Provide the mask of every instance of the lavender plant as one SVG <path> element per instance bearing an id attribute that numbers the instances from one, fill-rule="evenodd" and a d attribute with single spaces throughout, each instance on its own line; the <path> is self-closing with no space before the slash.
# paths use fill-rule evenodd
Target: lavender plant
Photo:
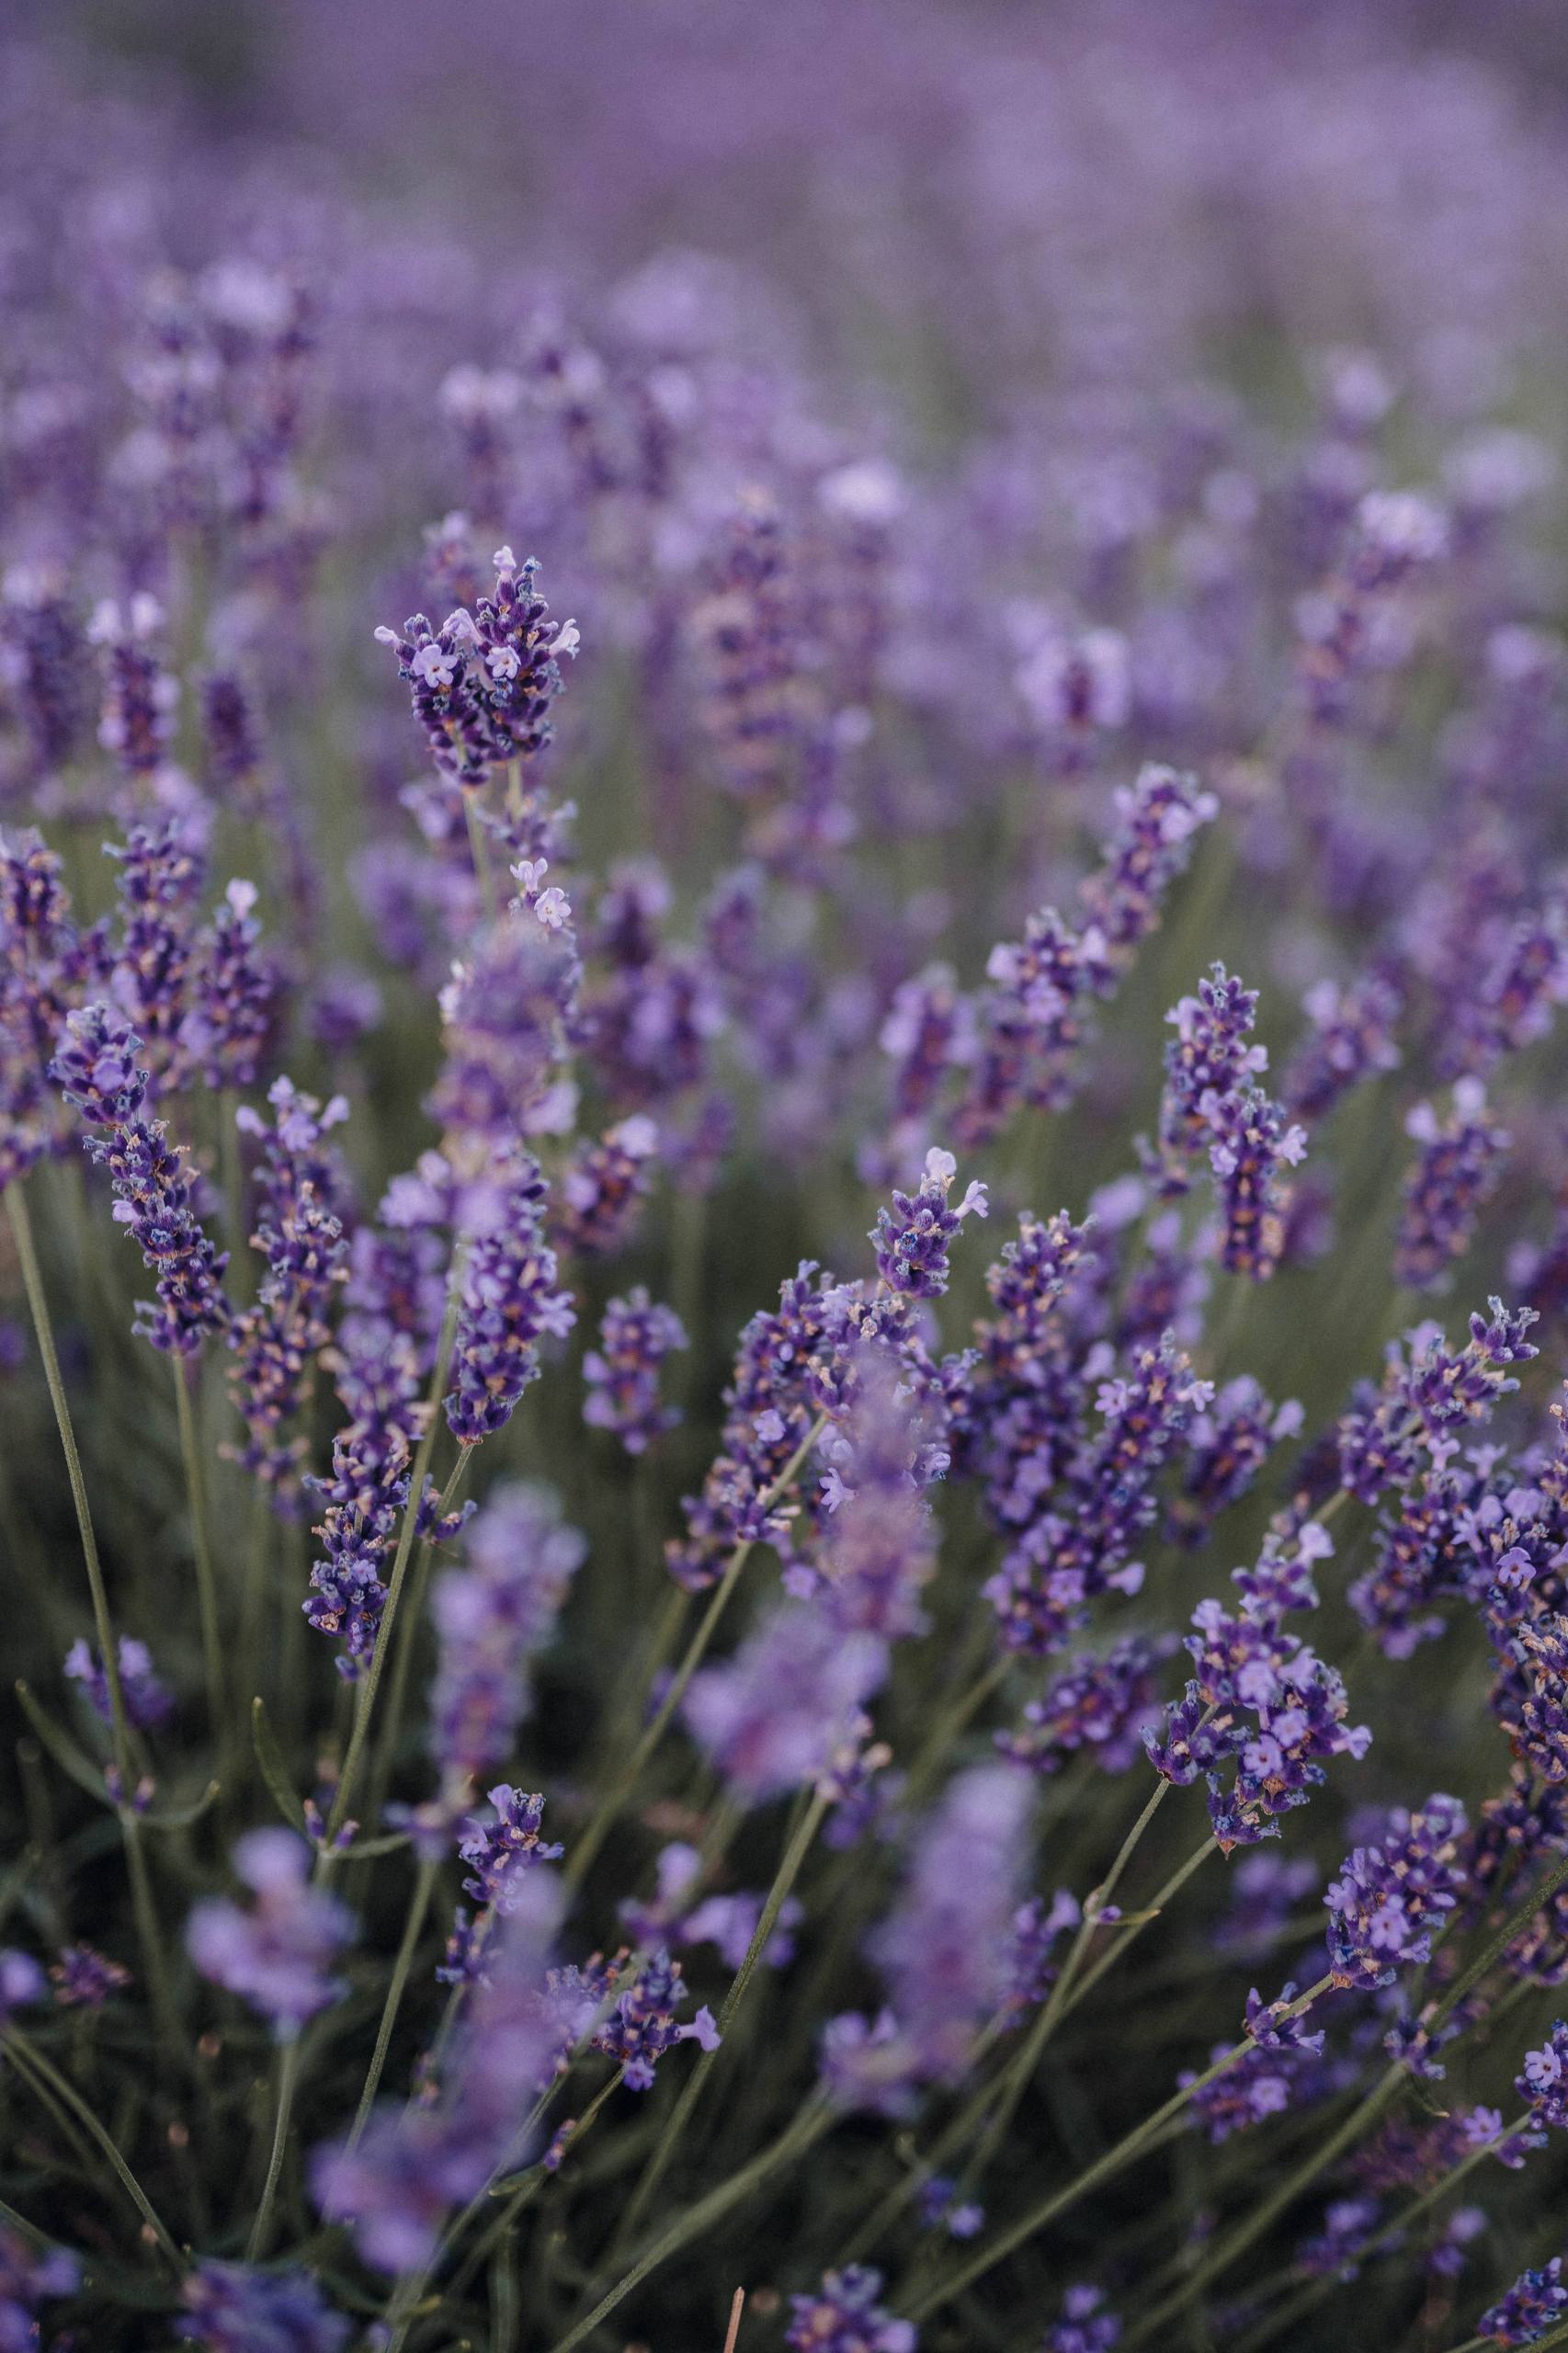
<path id="1" fill-rule="evenodd" d="M 1038 2353 L 1568 2346 L 1568 1044 L 1563 340 L 1568 44 L 1544 15 L 1325 6 L 1309 22 L 1226 0 L 985 11 L 929 0 L 735 10 L 643 0 L 462 37 L 411 0 L 136 11 L 137 32 L 75 1 L 0 28 L 0 1580 L 8 1632 L 0 1796 L 0 2347 L 277 2352 Z"/>

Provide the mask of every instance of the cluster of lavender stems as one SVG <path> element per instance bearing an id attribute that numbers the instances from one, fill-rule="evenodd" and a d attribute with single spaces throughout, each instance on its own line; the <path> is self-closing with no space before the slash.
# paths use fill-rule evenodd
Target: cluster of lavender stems
<path id="1" fill-rule="evenodd" d="M 724 13 L 659 0 L 464 41 L 403 0 L 364 42 L 309 1 L 204 33 L 154 6 L 134 66 L 90 9 L 0 28 L 0 1587 L 9 1635 L 0 1750 L 0 2348 L 364 2353 L 711 2346 L 714 2353 L 1329 2353 L 1344 2344 L 1568 2347 L 1568 1031 L 1565 214 L 1568 47 L 1528 9 L 1477 25 L 1327 0 L 1309 26 L 1230 0 L 982 12 L 935 0 Z"/>

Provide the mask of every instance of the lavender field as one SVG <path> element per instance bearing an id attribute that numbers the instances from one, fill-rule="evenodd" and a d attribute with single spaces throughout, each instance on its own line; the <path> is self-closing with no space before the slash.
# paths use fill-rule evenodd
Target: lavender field
<path id="1" fill-rule="evenodd" d="M 1568 2346 L 1568 25 L 1552 1 L 597 0 L 462 15 L 388 0 L 12 0 L 0 42 L 0 2353 L 1342 2353 Z"/>

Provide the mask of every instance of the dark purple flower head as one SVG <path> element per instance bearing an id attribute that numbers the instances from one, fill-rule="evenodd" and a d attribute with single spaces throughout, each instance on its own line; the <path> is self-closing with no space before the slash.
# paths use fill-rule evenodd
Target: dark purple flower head
<path id="1" fill-rule="evenodd" d="M 98 740 L 133 786 L 147 787 L 164 767 L 174 734 L 179 699 L 178 683 L 163 665 L 164 613 L 155 597 L 140 591 L 123 607 L 107 600 L 97 607 L 88 626 L 89 640 L 101 649 L 104 682 Z"/>
<path id="2" fill-rule="evenodd" d="M 1396 1808 L 1390 1815 L 1387 1832 L 1378 1845 L 1356 1847 L 1324 1897 L 1330 1913 L 1327 1952 L 1335 1984 L 1367 1989 L 1391 1984 L 1399 1968 L 1423 1965 L 1430 1956 L 1433 1931 L 1442 1926 L 1465 1889 L 1465 1871 L 1460 1849 L 1467 1826 L 1463 1807 L 1452 1798 L 1436 1794 L 1414 1815 Z"/>
<path id="3" fill-rule="evenodd" d="M 1142 768 L 1132 788 L 1116 790 L 1117 829 L 1105 846 L 1103 866 L 1085 881 L 1080 894 L 1086 912 L 1114 952 L 1126 953 L 1157 926 L 1163 902 L 1172 882 L 1187 867 L 1197 834 L 1220 813 L 1216 795 L 1199 787 L 1195 777 L 1153 763 Z"/>
<path id="4" fill-rule="evenodd" d="M 187 1925 L 187 1946 L 199 1973 L 241 1997 L 269 2020 L 278 2041 L 294 2040 L 308 2020 L 340 1996 L 344 1982 L 330 1973 L 337 1954 L 354 1935 L 353 1918 L 335 1899 L 310 1886 L 311 1861 L 309 1847 L 290 1831 L 280 1828 L 248 1832 L 233 1848 L 233 1866 L 256 1899 L 247 1910 L 225 1901 L 206 1900 L 193 1908 Z"/>
<path id="5" fill-rule="evenodd" d="M 472 1816 L 466 1824 L 458 1850 L 471 1875 L 463 1881 L 464 1891 L 482 1905 L 506 1915 L 516 1908 L 522 1877 L 527 1869 L 558 1859 L 563 1848 L 545 1843 L 541 1836 L 543 1797 L 500 1783 L 487 1792 L 493 1817 Z"/>
<path id="6" fill-rule="evenodd" d="M 1562 2258 L 1555 2257 L 1542 2269 L 1526 2270 L 1502 2298 L 1481 2315 L 1476 2333 L 1507 2348 L 1528 2347 L 1541 2337 L 1568 2313 L 1568 2289 L 1562 2284 Z"/>
<path id="7" fill-rule="evenodd" d="M 227 1259 L 202 1230 L 195 1206 L 196 1189 L 185 1148 L 170 1146 L 165 1122 L 139 1116 L 148 1092 L 148 1073 L 137 1066 L 138 1038 L 114 1008 L 100 1002 L 69 1016 L 51 1074 L 88 1126 L 87 1149 L 108 1171 L 116 1197 L 114 1217 L 141 1246 L 145 1265 L 157 1270 L 156 1302 L 138 1302 L 136 1330 L 160 1350 L 187 1356 L 196 1353 L 208 1336 L 227 1331 L 233 1313 L 222 1285 Z"/>
<path id="8" fill-rule="evenodd" d="M 1323 2233 L 1302 2242 L 1296 2257 L 1299 2268 L 1312 2277 L 1349 2280 L 1358 2276 L 1363 2249 L 1383 2214 L 1380 2201 L 1364 2196 L 1333 2200 L 1325 2210 Z"/>
<path id="9" fill-rule="evenodd" d="M 494 592 L 478 598 L 473 614 L 460 607 L 437 631 L 421 613 L 408 619 L 402 632 L 380 626 L 374 635 L 396 653 L 400 676 L 409 684 L 414 710 L 437 767 L 463 787 L 480 788 L 495 767 L 533 757 L 550 740 L 549 709 L 563 686 L 558 658 L 575 654 L 580 642 L 575 623 L 550 621 L 546 603 L 537 595 L 537 564 L 531 560 L 519 568 L 509 547 L 494 553 Z"/>
<path id="10" fill-rule="evenodd" d="M 1440 1284 L 1454 1261 L 1468 1249 L 1481 1209 L 1497 1185 L 1511 1136 L 1490 1121 L 1482 1081 L 1469 1076 L 1455 1082 L 1450 1116 L 1442 1120 L 1431 1102 L 1420 1102 L 1405 1120 L 1406 1131 L 1422 1147 L 1405 1185 L 1394 1259 L 1395 1280 L 1412 1289 L 1431 1289 Z"/>
<path id="11" fill-rule="evenodd" d="M 627 1297 L 609 1300 L 601 1321 L 597 1347 L 585 1353 L 583 1377 L 589 1392 L 583 1406 L 585 1423 L 615 1434 L 630 1455 L 640 1455 L 680 1422 L 680 1409 L 662 1403 L 659 1387 L 660 1370 L 665 1357 L 688 1346 L 684 1327 L 671 1308 L 653 1302 L 645 1286 L 638 1285 Z"/>
<path id="12" fill-rule="evenodd" d="M 921 1185 L 915 1196 L 894 1191 L 892 1211 L 882 1209 L 869 1238 L 875 1243 L 878 1275 L 891 1290 L 911 1299 L 936 1298 L 947 1290 L 949 1278 L 948 1250 L 963 1220 L 972 1212 L 983 1218 L 987 1214 L 986 1188 L 971 1182 L 956 1211 L 948 1207 L 948 1197 L 957 1174 L 953 1155 L 934 1146 L 926 1154 Z"/>
<path id="13" fill-rule="evenodd" d="M 608 2017 L 593 2034 L 593 2045 L 621 2064 L 627 2087 L 642 2092 L 653 2088 L 658 2061 L 678 2043 L 694 2040 L 704 2052 L 719 2049 L 720 2038 L 715 2022 L 706 2006 L 699 2009 L 691 2022 L 677 2024 L 676 2014 L 689 1997 L 679 1965 L 663 1949 L 655 1953 L 625 1993 L 619 1995 Z"/>
<path id="14" fill-rule="evenodd" d="M 570 1293 L 556 1290 L 557 1259 L 545 1236 L 545 1185 L 535 1161 L 520 1152 L 503 1170 L 504 1181 L 493 1211 L 470 1237 L 451 1368 L 452 1387 L 444 1402 L 449 1426 L 460 1445 L 472 1446 L 506 1425 L 527 1386 L 539 1375 L 539 1345 L 546 1338 L 564 1338 L 576 1320 Z"/>
<path id="15" fill-rule="evenodd" d="M 880 2272 L 858 2265 L 825 2274 L 818 2292 L 791 2297 L 792 2317 L 785 2340 L 792 2353 L 915 2353 L 918 2333 L 910 2322 L 892 2318 L 878 2302 L 883 2284 Z"/>
<path id="16" fill-rule="evenodd" d="M 1208 1146 L 1210 1140 L 1210 1105 L 1247 1091 L 1251 1080 L 1267 1067 L 1267 1049 L 1250 1042 L 1258 997 L 1217 961 L 1193 995 L 1181 999 L 1166 1017 L 1177 1032 L 1165 1051 L 1165 1085 L 1161 1106 L 1159 1138 L 1162 1152 L 1177 1176 L 1193 1154 Z"/>
<path id="17" fill-rule="evenodd" d="M 631 1238 L 641 1207 L 652 1181 L 659 1142 L 657 1127 L 645 1114 L 636 1112 L 609 1129 L 600 1140 L 577 1146 L 561 1178 L 557 1223 L 564 1247 L 580 1255 L 606 1255 L 623 1248 Z"/>
<path id="18" fill-rule="evenodd" d="M 124 1988 L 131 1981 L 130 1972 L 85 1943 L 63 1946 L 49 1972 L 54 1986 L 54 1999 L 60 2006 L 100 2009 L 111 1995 Z"/>
<path id="19" fill-rule="evenodd" d="M 180 1053 L 188 1069 L 209 1088 L 245 1088 L 254 1085 L 275 1024 L 282 977 L 274 960 L 260 949 L 261 927 L 254 914 L 258 892 L 251 881 L 232 880 L 211 924 L 195 938 L 186 1010 L 177 1033 Z"/>
<path id="20" fill-rule="evenodd" d="M 207 824 L 192 813 L 132 827 L 123 846 L 109 846 L 108 854 L 117 860 L 121 938 L 109 984 L 115 1003 L 144 1041 L 153 1075 L 164 1078 L 178 1068 L 182 1056 L 180 1034 L 189 1000 L 189 987 L 196 953 L 197 906 L 206 877 Z M 208 1010 L 225 1019 L 225 1008 L 210 1005 Z"/>
<path id="21" fill-rule="evenodd" d="M 315 2280 L 306 2271 L 267 2272 L 242 2264 L 207 2260 L 199 2263 L 185 2284 L 184 2300 L 188 2315 L 176 2325 L 179 2340 L 206 2348 L 206 2353 L 339 2353 L 352 2333 L 351 2320 L 328 2307 Z"/>
<path id="22" fill-rule="evenodd" d="M 1177 1646 L 1174 1633 L 1159 1637 L 1129 1636 L 1102 1657 L 1086 1659 L 1054 1681 L 1040 1699 L 1025 1706 L 1025 1728 L 997 1735 L 997 1745 L 1015 1760 L 1044 1775 L 1055 1774 L 1069 1756 L 1086 1748 L 1103 1771 L 1121 1773 L 1142 1753 L 1145 1737 L 1161 1717 L 1157 1695 L 1157 1667 Z"/>
<path id="23" fill-rule="evenodd" d="M 1524 1336 L 1539 1319 L 1531 1309 L 1506 1310 L 1500 1299 L 1492 1298 L 1486 1314 L 1471 1313 L 1469 1339 L 1461 1350 L 1450 1351 L 1438 1326 L 1423 1324 L 1406 1334 L 1404 1347 L 1390 1343 L 1381 1388 L 1362 1392 L 1340 1425 L 1340 1468 L 1343 1483 L 1362 1501 L 1374 1504 L 1387 1488 L 1409 1483 L 1420 1467 L 1420 1448 L 1431 1451 L 1468 1423 L 1485 1422 L 1499 1399 L 1518 1387 L 1511 1368 L 1532 1359 L 1539 1351 Z"/>
<path id="24" fill-rule="evenodd" d="M 1293 1400 L 1274 1408 L 1252 1376 L 1241 1375 L 1217 1391 L 1210 1406 L 1194 1419 L 1190 1437 L 1189 1461 L 1180 1495 L 1170 1509 L 1172 1531 L 1187 1543 L 1200 1542 L 1218 1513 L 1246 1493 L 1272 1446 L 1298 1433 L 1302 1424 L 1302 1407 Z"/>
<path id="25" fill-rule="evenodd" d="M 1260 1281 L 1273 1273 L 1283 1249 L 1289 1194 L 1280 1178 L 1281 1168 L 1298 1166 L 1306 1154 L 1306 1132 L 1299 1125 L 1287 1125 L 1284 1111 L 1263 1089 L 1253 1087 L 1210 1100 L 1206 1110 L 1210 1164 L 1215 1177 L 1223 1223 L 1221 1261 L 1231 1271 Z"/>
<path id="26" fill-rule="evenodd" d="M 135 1638 L 121 1635 L 117 1645 L 121 1694 L 127 1719 L 137 1730 L 153 1731 L 167 1720 L 175 1706 L 173 1695 L 155 1671 L 148 1646 Z M 100 1720 L 107 1724 L 113 1721 L 108 1682 L 100 1660 L 85 1638 L 79 1638 L 67 1654 L 62 1669 L 66 1676 L 82 1686 Z"/>

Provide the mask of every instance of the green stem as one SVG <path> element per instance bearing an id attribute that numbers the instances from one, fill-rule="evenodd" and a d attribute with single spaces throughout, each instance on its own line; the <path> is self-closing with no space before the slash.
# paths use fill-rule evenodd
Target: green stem
<path id="1" fill-rule="evenodd" d="M 371 1821 L 379 1821 L 381 1802 L 392 1774 L 415 1644 L 424 1618 L 424 1605 L 436 1548 L 428 1540 L 418 1547 L 406 1608 L 402 1611 L 381 1730 L 371 1776 L 372 1797 L 369 1811 Z M 437 1518 L 445 1517 L 458 1499 L 472 1462 L 475 1448 L 462 1447 L 456 1464 L 438 1500 Z"/>
<path id="2" fill-rule="evenodd" d="M 513 2190 L 506 2204 L 489 2230 L 483 2235 L 451 2280 L 449 2293 L 454 2301 L 461 2295 L 477 2268 L 498 2242 L 513 2229 L 526 2209 L 551 2177 L 540 2161 L 536 2161 Z M 619 2067 L 594 2097 L 582 2117 L 567 2130 L 560 2151 L 562 2157 L 585 2135 L 607 2100 L 623 2081 L 624 2070 Z M 489 2187 L 474 2208 L 494 2191 Z"/>
<path id="3" fill-rule="evenodd" d="M 246 2247 L 246 2262 L 255 2263 L 266 2251 L 270 2233 L 271 2218 L 288 2142 L 300 2060 L 300 2041 L 297 2036 L 281 2046 L 278 2056 L 272 2139 L 266 2179 Z"/>
<path id="4" fill-rule="evenodd" d="M 480 890 L 484 922 L 488 925 L 495 921 L 497 910 L 495 885 L 484 828 L 479 813 L 474 794 L 469 790 L 461 793 L 474 872 Z"/>
<path id="5" fill-rule="evenodd" d="M 775 1930 L 778 1917 L 819 1829 L 829 1800 L 820 1792 L 814 1794 L 785 1852 L 739 1970 L 720 2010 L 719 2028 L 721 2038 L 726 2036 L 750 1981 Z M 672 2159 L 721 2049 L 703 2052 L 692 2069 L 630 2203 L 616 2238 L 617 2249 L 632 2235 Z"/>
<path id="6" fill-rule="evenodd" d="M 551 2353 L 572 2353 L 642 2280 L 691 2241 L 700 2237 L 735 2206 L 744 2200 L 768 2174 L 802 2154 L 829 2127 L 832 2113 L 812 2102 L 801 2110 L 778 2139 L 727 2181 L 692 2207 L 657 2240 L 608 2292 L 551 2348 Z M 401 2353 L 395 2341 L 389 2353 Z"/>
<path id="7" fill-rule="evenodd" d="M 708 1648 L 754 1547 L 750 1540 L 736 1545 L 658 1710 L 645 1729 L 622 1773 L 619 1776 L 567 1859 L 563 1878 L 570 1889 L 581 1884 L 628 1795 L 640 1780 L 647 1764 L 684 1698 L 687 1689 Z M 790 1485 L 824 1427 L 827 1416 L 820 1415 L 761 1500 L 760 1510 L 767 1512 Z"/>
<path id="8" fill-rule="evenodd" d="M 173 1363 L 180 1446 L 191 1518 L 209 1720 L 214 1740 L 222 1739 L 227 1721 L 222 1645 L 219 1625 L 217 1585 L 193 1410 L 184 1358 L 175 1356 Z"/>
<path id="9" fill-rule="evenodd" d="M 333 1843 L 349 1812 L 411 1555 L 426 1476 L 436 1440 L 461 1301 L 465 1253 L 460 1244 L 450 1268 L 446 1306 L 427 1405 L 426 1425 L 414 1459 L 409 1495 L 380 1625 L 369 1668 L 359 1687 L 349 1740 L 323 1846 L 318 1852 L 318 1872 L 324 1877 L 331 1867 Z"/>
<path id="10" fill-rule="evenodd" d="M 185 2268 L 181 2253 L 107 2130 L 76 2091 L 14 2022 L 5 2029 L 3 2040 L 13 2058 L 35 2084 L 46 2086 L 53 2097 L 90 2137 L 110 2165 L 116 2176 L 142 2217 L 145 2225 L 177 2272 Z"/>
<path id="11" fill-rule="evenodd" d="M 345 2154 L 351 2155 L 367 2124 L 376 2097 L 423 1925 L 440 1867 L 437 1863 L 425 1862 L 420 1865 L 411 1896 L 403 1930 L 380 2021 L 375 2046 Z"/>
<path id="12" fill-rule="evenodd" d="M 86 1574 L 96 1633 L 109 1703 L 111 1745 L 119 1788 L 117 1808 L 124 1843 L 144 1979 L 168 2059 L 183 2069 L 186 2064 L 178 2018 L 166 1978 L 164 1953 L 142 1839 L 142 1826 L 131 1803 L 134 1785 L 131 1746 L 115 1637 L 83 1469 L 62 1373 L 23 1187 L 17 1180 L 4 1188 L 4 1197 L 65 1462 Z"/>
<path id="13" fill-rule="evenodd" d="M 1039 2204 L 915 2305 L 907 2316 L 917 2323 L 969 2287 L 1092 2189 L 1135 2160 L 1196 2097 L 1256 2047 L 1248 2036 L 1226 2052 L 1085 2170 Z M 1331 1980 L 1325 1976 L 1290 2005 L 1288 2015 L 1301 2015 L 1329 1986 Z"/>

